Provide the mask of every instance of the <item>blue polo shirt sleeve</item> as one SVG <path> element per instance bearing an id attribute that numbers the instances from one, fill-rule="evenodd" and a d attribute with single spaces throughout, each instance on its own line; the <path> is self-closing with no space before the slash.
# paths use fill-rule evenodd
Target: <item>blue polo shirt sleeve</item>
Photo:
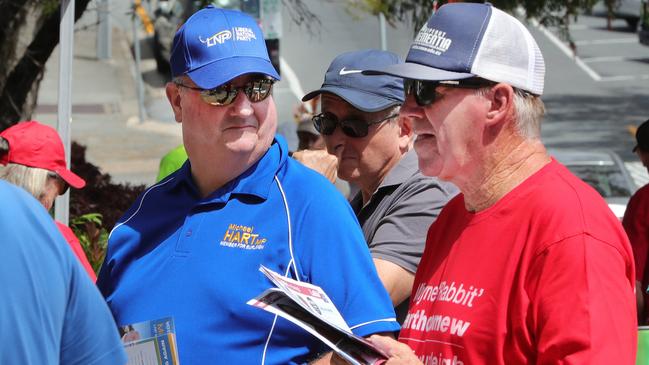
<path id="1" fill-rule="evenodd" d="M 350 206 L 334 186 L 320 176 L 308 176 L 317 173 L 310 171 L 304 173 L 308 178 L 309 185 L 303 185 L 299 196 L 293 196 L 293 200 L 300 200 L 304 202 L 302 210 L 298 210 L 298 217 L 293 218 L 295 222 L 294 237 L 298 267 L 306 280 L 323 288 L 339 310 L 354 333 L 360 336 L 367 336 L 375 333 L 399 331 L 399 328 L 389 296 L 378 276 L 357 220 Z"/>

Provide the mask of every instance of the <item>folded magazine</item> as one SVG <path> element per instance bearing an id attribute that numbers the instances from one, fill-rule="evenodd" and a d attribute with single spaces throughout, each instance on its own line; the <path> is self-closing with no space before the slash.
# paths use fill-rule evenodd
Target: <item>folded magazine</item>
<path id="1" fill-rule="evenodd" d="M 177 348 L 175 336 L 175 328 L 172 316 L 155 320 L 141 322 L 120 327 L 119 331 L 128 358 L 127 365 L 179 365 Z"/>
<path id="2" fill-rule="evenodd" d="M 261 265 L 260 270 L 277 287 L 268 289 L 255 298 L 246 303 L 277 315 L 299 326 L 319 339 L 352 365 L 377 365 L 385 361 L 388 357 L 370 342 L 352 332 L 341 315 L 327 295 L 320 287 L 307 283 L 297 281 L 283 276 Z"/>

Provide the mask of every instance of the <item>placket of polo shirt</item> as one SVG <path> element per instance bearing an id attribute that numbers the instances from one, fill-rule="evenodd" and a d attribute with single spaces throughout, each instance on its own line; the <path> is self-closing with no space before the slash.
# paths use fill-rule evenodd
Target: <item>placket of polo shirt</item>
<path id="1" fill-rule="evenodd" d="M 199 236 L 199 231 L 202 223 L 206 215 L 201 214 L 201 204 L 198 204 L 189 211 L 180 230 L 178 240 L 175 249 L 175 256 L 183 257 L 188 255 L 192 250 L 194 240 Z"/>

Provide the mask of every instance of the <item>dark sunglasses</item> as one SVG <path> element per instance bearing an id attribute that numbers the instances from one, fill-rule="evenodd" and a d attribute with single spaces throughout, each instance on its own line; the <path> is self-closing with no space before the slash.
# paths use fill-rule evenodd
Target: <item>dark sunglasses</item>
<path id="1" fill-rule="evenodd" d="M 477 89 L 494 85 L 495 82 L 479 78 L 469 78 L 469 79 L 446 81 L 429 81 L 409 79 L 404 79 L 404 89 L 406 98 L 410 95 L 414 95 L 415 100 L 418 105 L 424 107 L 434 103 L 438 96 L 436 90 L 438 86 L 441 86 L 453 88 L 460 88 Z"/>
<path id="2" fill-rule="evenodd" d="M 48 172 L 47 177 L 51 179 L 55 179 L 59 181 L 62 185 L 61 184 L 62 187 L 59 192 L 59 195 L 63 195 L 67 192 L 69 188 L 69 184 L 64 180 L 56 173 L 52 172 Z"/>
<path id="3" fill-rule="evenodd" d="M 177 82 L 176 85 L 194 90 L 198 90 L 203 101 L 211 105 L 220 106 L 230 105 L 236 98 L 239 92 L 243 91 L 244 93 L 252 103 L 256 103 L 265 100 L 271 93 L 275 80 L 265 78 L 253 80 L 240 87 L 235 87 L 230 83 L 224 84 L 212 89 L 204 89 L 190 86 Z"/>
<path id="4" fill-rule="evenodd" d="M 323 112 L 313 117 L 312 120 L 317 131 L 323 135 L 331 135 L 335 130 L 337 125 L 339 125 L 343 133 L 347 136 L 354 138 L 361 138 L 368 135 L 368 130 L 370 125 L 380 123 L 397 117 L 400 114 L 394 114 L 379 120 L 369 122 L 361 120 L 355 119 L 338 120 L 338 118 L 333 113 L 327 112 Z"/>

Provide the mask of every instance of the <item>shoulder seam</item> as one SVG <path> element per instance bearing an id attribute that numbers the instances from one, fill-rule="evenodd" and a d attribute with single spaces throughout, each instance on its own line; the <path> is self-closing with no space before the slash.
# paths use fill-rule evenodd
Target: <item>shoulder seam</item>
<path id="1" fill-rule="evenodd" d="M 109 241 L 112 235 L 112 234 L 116 229 L 125 224 L 133 218 L 140 210 L 142 206 L 145 199 L 149 192 L 158 187 L 160 187 L 170 182 L 175 179 L 175 176 L 174 176 L 170 178 L 169 179 L 162 182 L 154 185 L 145 191 L 140 200 L 138 207 L 134 213 L 124 221 L 117 224 L 110 232 L 108 237 Z"/>

